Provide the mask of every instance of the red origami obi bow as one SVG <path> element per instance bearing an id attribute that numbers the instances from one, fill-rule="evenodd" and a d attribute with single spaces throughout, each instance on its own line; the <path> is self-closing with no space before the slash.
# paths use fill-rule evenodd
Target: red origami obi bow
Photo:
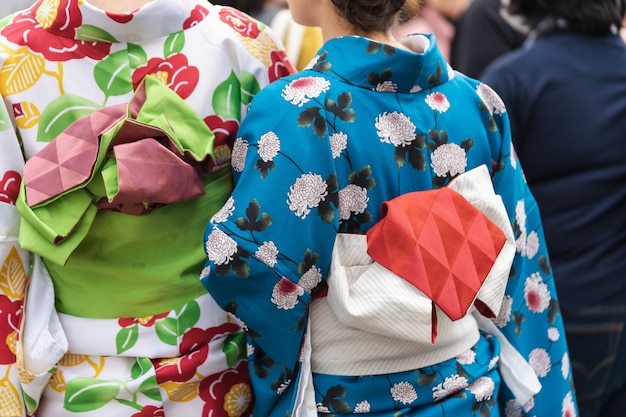
<path id="1" fill-rule="evenodd" d="M 435 305 L 453 321 L 465 317 L 473 303 L 485 317 L 495 317 L 495 313 L 484 303 L 477 296 L 507 239 L 502 230 L 460 194 L 448 187 L 435 190 L 407 193 L 384 203 L 381 208 L 383 218 L 367 232 L 367 253 L 374 260 L 416 287 L 432 300 L 432 343 L 437 337 L 437 318 Z"/>

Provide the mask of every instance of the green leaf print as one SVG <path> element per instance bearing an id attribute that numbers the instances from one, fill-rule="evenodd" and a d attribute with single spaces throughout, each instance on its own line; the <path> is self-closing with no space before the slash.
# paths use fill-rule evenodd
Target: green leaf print
<path id="1" fill-rule="evenodd" d="M 83 377 L 79 377 L 68 381 L 64 401 L 65 405 L 64 408 L 71 412 L 83 412 L 92 411 L 102 407 L 117 397 L 122 385 L 122 381 L 110 380 L 104 381 L 96 379 Z"/>
<path id="2" fill-rule="evenodd" d="M 162 398 L 158 383 L 155 375 L 148 378 L 141 383 L 139 387 L 138 391 L 154 401 L 161 401 Z"/>
<path id="3" fill-rule="evenodd" d="M 132 326 L 121 329 L 116 336 L 116 346 L 117 354 L 121 354 L 131 348 L 137 343 L 139 331 L 137 323 Z"/>
<path id="4" fill-rule="evenodd" d="M 131 370 L 131 378 L 136 379 L 143 375 L 147 374 L 153 367 L 152 362 L 147 358 L 138 358 L 134 364 Z"/>
<path id="5" fill-rule="evenodd" d="M 125 50 L 112 53 L 101 61 L 97 63 L 94 69 L 94 77 L 96 82 L 101 90 L 107 97 L 124 95 L 132 91 L 133 87 L 130 74 L 130 63 L 128 51 Z"/>
<path id="6" fill-rule="evenodd" d="M 234 119 L 239 120 L 241 111 L 240 105 L 241 87 L 240 81 L 232 70 L 230 76 L 224 81 L 217 86 L 212 99 L 212 104 L 216 115 L 220 116 L 224 119 Z"/>
<path id="7" fill-rule="evenodd" d="M 246 342 L 245 333 L 238 333 L 229 335 L 226 340 L 224 346 L 223 351 L 226 357 L 227 363 L 229 367 L 234 368 L 241 360 L 246 358 L 247 356 Z"/>
<path id="8" fill-rule="evenodd" d="M 179 334 L 179 330 L 178 321 L 174 318 L 168 317 L 164 319 L 157 322 L 155 326 L 156 333 L 158 337 L 162 342 L 172 346 L 176 346 Z"/>
<path id="9" fill-rule="evenodd" d="M 176 316 L 178 320 L 179 334 L 180 335 L 184 334 L 185 331 L 195 326 L 199 320 L 201 312 L 199 304 L 195 301 L 191 301 L 176 311 Z"/>
<path id="10" fill-rule="evenodd" d="M 242 71 L 240 75 L 241 81 L 241 103 L 244 105 L 248 105 L 251 101 L 254 96 L 259 92 L 261 88 L 259 83 L 255 76 L 251 73 L 247 71 Z"/>
<path id="11" fill-rule="evenodd" d="M 26 392 L 22 391 L 22 394 L 24 401 L 27 414 L 32 415 L 34 414 L 38 405 L 37 401 L 28 395 Z"/>
<path id="12" fill-rule="evenodd" d="M 82 24 L 77 30 L 76 35 L 76 39 L 85 41 L 90 42 L 107 42 L 114 43 L 118 42 L 114 36 L 108 32 L 98 27 L 92 25 L 86 24 Z"/>
<path id="13" fill-rule="evenodd" d="M 37 140 L 40 142 L 50 142 L 55 138 L 72 123 L 82 117 L 88 115 L 101 108 L 101 106 L 85 98 L 70 94 L 65 94 L 56 98 L 46 107 L 42 113 L 40 122 L 38 128 Z"/>
<path id="14" fill-rule="evenodd" d="M 0 131 L 4 131 L 13 128 L 8 114 L 6 110 L 6 107 L 2 106 L 0 110 Z"/>
<path id="15" fill-rule="evenodd" d="M 128 44 L 128 58 L 130 63 L 131 69 L 135 69 L 146 64 L 148 60 L 148 56 L 144 49 L 140 46 L 135 44 Z"/>
<path id="16" fill-rule="evenodd" d="M 185 40 L 184 31 L 176 32 L 168 36 L 164 45 L 164 57 L 166 58 L 172 55 L 179 53 L 183 50 L 185 44 Z"/>

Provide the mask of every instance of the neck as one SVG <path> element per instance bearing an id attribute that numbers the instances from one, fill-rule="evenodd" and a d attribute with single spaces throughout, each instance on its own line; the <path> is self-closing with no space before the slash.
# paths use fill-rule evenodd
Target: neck
<path id="1" fill-rule="evenodd" d="M 86 0 L 92 5 L 107 12 L 114 13 L 122 13 L 131 12 L 136 10 L 140 8 L 152 0 Z"/>

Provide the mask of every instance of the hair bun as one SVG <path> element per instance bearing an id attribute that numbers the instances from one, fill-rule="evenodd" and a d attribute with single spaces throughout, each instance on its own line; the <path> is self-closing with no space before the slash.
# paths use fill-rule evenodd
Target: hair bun
<path id="1" fill-rule="evenodd" d="M 346 20 L 360 30 L 365 32 L 382 31 L 388 30 L 393 24 L 397 15 L 405 4 L 406 0 L 332 0 L 332 2 Z"/>

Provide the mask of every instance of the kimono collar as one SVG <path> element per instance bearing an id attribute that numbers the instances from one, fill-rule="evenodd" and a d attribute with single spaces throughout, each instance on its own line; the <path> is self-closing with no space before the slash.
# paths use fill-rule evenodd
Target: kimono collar
<path id="1" fill-rule="evenodd" d="M 354 36 L 334 38 L 325 43 L 314 60 L 308 67 L 317 71 L 335 75 L 343 81 L 356 86 L 381 92 L 414 93 L 443 83 L 454 77 L 454 72 L 448 64 L 437 46 L 433 35 L 411 35 L 402 41 L 408 45 L 421 44 L 425 51 L 419 53 L 393 47 L 385 44 L 381 44 L 366 38 Z"/>
<path id="2" fill-rule="evenodd" d="M 212 7 L 211 3 L 201 0 L 152 0 L 136 11 L 120 14 L 108 13 L 96 7 L 84 0 L 39 0 L 27 10 L 18 14 L 17 18 L 21 20 L 30 21 L 36 30 L 44 30 L 51 34 L 77 41 L 91 42 L 95 41 L 120 42 L 140 42 L 169 35 L 194 26 L 208 15 L 208 10 Z"/>

